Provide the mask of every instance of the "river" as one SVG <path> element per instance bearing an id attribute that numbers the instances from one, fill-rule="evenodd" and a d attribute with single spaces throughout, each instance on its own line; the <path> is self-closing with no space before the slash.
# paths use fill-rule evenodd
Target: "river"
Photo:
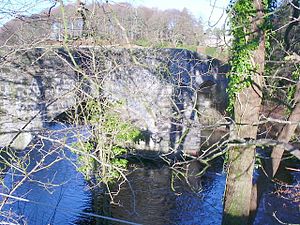
<path id="1" fill-rule="evenodd" d="M 44 165 L 51 165 L 33 173 L 18 187 L 2 210 L 1 223 L 8 222 L 15 224 L 45 225 L 50 224 L 56 225 L 67 224 L 158 224 L 180 224 L 184 225 L 201 224 L 207 225 L 221 224 L 222 214 L 222 201 L 225 182 L 225 176 L 220 165 L 213 167 L 201 178 L 201 185 L 198 192 L 191 192 L 185 183 L 175 178 L 173 171 L 165 165 L 139 164 L 131 164 L 129 168 L 130 173 L 127 177 L 128 181 L 123 184 L 114 200 L 114 204 L 109 204 L 109 197 L 102 188 L 92 189 L 75 167 L 76 156 L 67 149 L 50 141 L 42 140 L 36 138 L 22 155 L 27 158 L 27 166 L 26 171 L 31 171 L 44 156 Z M 299 205 L 286 201 L 275 194 L 265 194 L 255 224 L 280 224 L 271 213 L 278 210 L 276 215 L 284 221 L 287 220 L 294 223 L 300 222 Z M 57 123 L 51 123 L 44 135 L 69 144 L 76 142 L 73 128 Z M 11 168 L 7 173 L 1 187 L 3 193 L 7 193 L 8 189 L 16 186 L 23 177 L 17 170 Z M 82 129 L 79 133 L 85 133 Z M 50 155 L 45 154 L 52 151 Z"/>

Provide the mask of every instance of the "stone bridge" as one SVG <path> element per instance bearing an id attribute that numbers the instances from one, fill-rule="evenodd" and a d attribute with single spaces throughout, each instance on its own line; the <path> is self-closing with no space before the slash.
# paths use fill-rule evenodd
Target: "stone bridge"
<path id="1" fill-rule="evenodd" d="M 198 150 L 203 142 L 203 125 L 214 123 L 221 118 L 226 104 L 226 88 L 227 82 L 220 62 L 187 50 L 177 49 L 150 49 L 138 48 L 134 49 L 116 48 L 79 48 L 68 51 L 62 48 L 39 48 L 17 51 L 0 60 L 0 88 L 1 92 L 0 103 L 0 146 L 10 146 L 17 149 L 23 149 L 30 141 L 33 135 L 43 128 L 47 128 L 47 124 L 60 114 L 74 106 L 81 96 L 91 96 L 96 98 L 101 94 L 112 100 L 120 100 L 124 103 L 120 110 L 122 116 L 129 120 L 144 132 L 148 132 L 151 138 L 147 143 L 140 143 L 137 148 L 164 152 Z"/>

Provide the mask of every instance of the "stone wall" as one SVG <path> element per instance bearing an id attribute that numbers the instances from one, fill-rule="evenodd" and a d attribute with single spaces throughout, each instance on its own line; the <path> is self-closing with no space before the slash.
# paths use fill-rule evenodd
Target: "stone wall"
<path id="1" fill-rule="evenodd" d="M 76 86 L 76 78 L 72 69 L 53 52 L 49 51 L 47 52 L 43 49 L 35 49 L 28 51 L 21 51 L 14 54 L 1 63 L 0 68 L 0 87 L 1 91 L 0 96 L 0 146 L 5 146 L 12 144 L 11 146 L 17 149 L 23 149 L 31 140 L 32 135 L 35 131 L 40 132 L 45 127 L 47 122 L 51 121 L 54 117 L 70 107 L 73 103 L 73 94 L 71 90 Z M 15 141 L 11 143 L 14 138 L 19 131 L 23 131 Z"/>
<path id="2" fill-rule="evenodd" d="M 83 94 L 98 98 L 100 94 L 113 101 L 120 101 L 124 103 L 119 110 L 121 116 L 134 124 L 145 134 L 150 137 L 147 141 L 138 143 L 135 148 L 143 150 L 152 150 L 165 153 L 185 151 L 197 151 L 202 143 L 201 132 L 203 125 L 215 122 L 222 117 L 222 113 L 226 104 L 226 96 L 225 92 L 227 81 L 224 75 L 220 73 L 220 62 L 187 50 L 177 49 L 143 49 L 99 48 L 81 48 L 71 51 L 72 58 L 64 49 L 34 49 L 29 51 L 19 52 L 9 59 L 2 63 L 0 77 L 1 81 L 0 120 L 0 146 L 7 146 L 17 131 L 32 120 L 25 128 L 26 132 L 21 135 L 19 141 L 15 141 L 14 147 L 23 148 L 29 140 L 29 134 L 41 128 L 46 127 L 46 123 L 75 104 L 76 99 Z M 197 108 L 199 113 L 195 113 Z"/>

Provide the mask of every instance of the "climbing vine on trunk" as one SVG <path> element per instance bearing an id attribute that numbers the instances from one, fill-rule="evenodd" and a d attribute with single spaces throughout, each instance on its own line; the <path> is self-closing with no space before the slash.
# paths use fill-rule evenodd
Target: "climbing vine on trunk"
<path id="1" fill-rule="evenodd" d="M 269 40 L 269 36 L 271 33 L 271 23 L 268 15 L 276 8 L 276 0 L 263 0 L 262 3 L 264 8 L 262 12 L 266 15 L 262 23 L 258 26 L 259 30 L 253 30 L 253 23 L 257 22 L 255 18 L 257 13 L 253 0 L 232 0 L 229 5 L 228 9 L 229 17 L 229 24 L 231 28 L 231 35 L 233 36 L 233 40 L 231 48 L 231 56 L 230 60 L 231 70 L 227 75 L 229 79 L 229 86 L 227 90 L 229 98 L 229 104 L 227 110 L 233 114 L 233 111 L 237 93 L 241 92 L 244 88 L 249 87 L 254 84 L 251 74 L 255 73 L 256 69 L 251 59 L 253 51 L 257 49 L 261 41 L 260 36 L 255 34 L 257 32 L 264 33 L 265 37 L 265 47 L 267 51 L 270 47 Z"/>
<path id="2" fill-rule="evenodd" d="M 263 78 L 264 70 L 266 46 L 268 41 L 267 34 L 269 30 L 268 15 L 270 8 L 271 1 L 238 0 L 231 2 L 229 9 L 230 17 L 231 32 L 233 36 L 233 40 L 231 52 L 231 70 L 228 76 L 230 81 L 228 90 L 229 100 L 229 105 L 228 109 L 233 115 L 235 123 L 231 131 L 231 140 L 256 140 L 258 127 L 253 124 L 259 123 L 259 116 L 262 100 L 262 91 L 264 80 Z M 253 174 L 255 158 L 255 146 L 238 147 L 236 146 L 228 146 L 229 150 L 228 157 L 228 167 L 225 196 L 224 199 L 224 207 L 223 224 L 247 224 L 250 212 Z"/>

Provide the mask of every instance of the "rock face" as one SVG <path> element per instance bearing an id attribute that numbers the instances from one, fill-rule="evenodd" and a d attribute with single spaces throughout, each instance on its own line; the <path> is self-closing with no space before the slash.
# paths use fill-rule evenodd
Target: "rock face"
<path id="1" fill-rule="evenodd" d="M 198 151 L 202 143 L 201 132 L 204 125 L 213 123 L 222 118 L 222 113 L 226 105 L 226 91 L 227 81 L 224 74 L 220 73 L 220 62 L 187 50 L 177 49 L 147 49 L 82 48 L 71 51 L 69 55 L 64 49 L 35 49 L 18 53 L 1 64 L 0 77 L 1 81 L 0 118 L 0 146 L 6 146 L 10 144 L 16 133 L 20 130 L 25 131 L 13 142 L 13 147 L 20 149 L 27 145 L 31 135 L 36 130 L 46 127 L 46 123 L 50 121 L 56 116 L 72 107 L 82 94 L 97 98 L 101 95 L 113 101 L 119 101 L 123 103 L 118 111 L 123 118 L 128 120 L 136 126 L 148 137 L 146 141 L 136 144 L 135 148 L 142 150 L 151 150 L 165 153 L 187 151 Z"/>

